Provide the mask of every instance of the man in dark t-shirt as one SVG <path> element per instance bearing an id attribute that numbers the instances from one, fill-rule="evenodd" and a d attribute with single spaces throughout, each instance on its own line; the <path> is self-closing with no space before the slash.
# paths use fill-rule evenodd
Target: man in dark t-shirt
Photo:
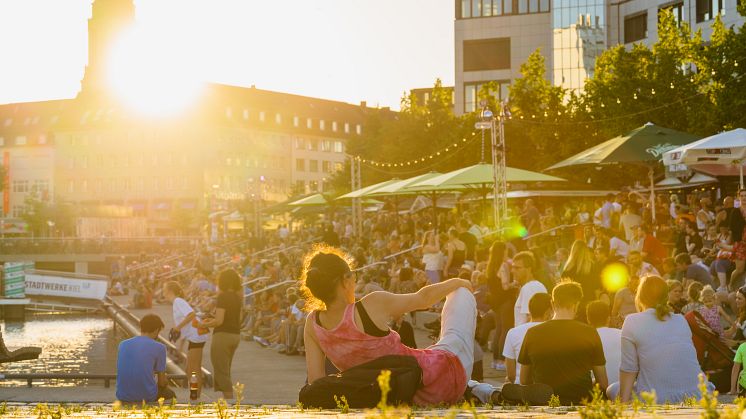
<path id="1" fill-rule="evenodd" d="M 472 268 L 475 268 L 476 260 L 476 248 L 478 241 L 476 237 L 471 233 L 468 230 L 470 226 L 469 222 L 465 219 L 462 219 L 458 225 L 458 238 L 464 243 L 466 247 L 465 258 L 465 263 L 471 264 Z"/>
<path id="2" fill-rule="evenodd" d="M 552 294 L 552 303 L 555 313 L 553 319 L 529 329 L 525 336 L 518 359 L 521 366 L 521 384 L 542 383 L 551 386 L 563 405 L 578 404 L 584 399 L 590 399 L 593 386 L 591 375 L 592 370 L 600 389 L 605 389 L 608 385 L 605 367 L 606 362 L 600 337 L 593 327 L 575 320 L 577 308 L 583 296 L 581 285 L 574 282 L 564 282 L 554 287 Z"/>

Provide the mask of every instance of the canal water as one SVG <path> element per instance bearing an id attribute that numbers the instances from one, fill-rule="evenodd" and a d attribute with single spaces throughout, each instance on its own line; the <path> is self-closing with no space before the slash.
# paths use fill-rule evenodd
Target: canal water
<path id="1" fill-rule="evenodd" d="M 45 315 L 27 315 L 25 322 L 0 322 L 5 343 L 11 350 L 25 346 L 35 346 L 43 348 L 39 360 L 33 360 L 7 364 L 0 364 L 0 374 L 23 373 L 71 373 L 116 374 L 117 344 L 125 337 L 121 331 L 115 331 L 113 320 L 105 316 L 84 315 L 43 314 Z M 34 386 L 74 386 L 82 383 L 69 380 L 52 380 L 48 381 L 34 381 Z M 0 380 L 0 387 L 26 385 L 25 381 Z M 94 381 L 93 384 L 102 384 L 102 381 Z"/>

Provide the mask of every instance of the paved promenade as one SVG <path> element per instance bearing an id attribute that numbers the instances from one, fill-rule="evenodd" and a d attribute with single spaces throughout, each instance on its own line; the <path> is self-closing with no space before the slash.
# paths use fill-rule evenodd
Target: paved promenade
<path id="1" fill-rule="evenodd" d="M 306 379 L 305 360 L 300 356 L 286 356 L 264 347 L 253 341 L 242 340 L 234 358 L 232 372 L 232 380 L 245 384 L 244 403 L 256 405 L 296 405 L 298 390 L 302 387 Z M 50 387 L 0 387 L 0 401 L 35 402 L 111 402 L 115 399 L 115 387 L 114 382 L 108 390 L 99 382 L 93 382 L 88 385 L 75 388 L 65 387 L 54 388 Z M 172 314 L 170 305 L 156 305 L 150 310 L 129 310 L 138 318 L 150 313 L 158 314 L 164 321 L 167 331 L 172 325 Z M 415 327 L 416 339 L 419 347 L 425 347 L 432 343 L 424 330 Z M 485 366 L 486 381 L 495 384 L 502 382 L 502 377 L 489 368 L 489 363 L 486 359 Z M 207 387 L 202 395 L 201 402 L 214 402 L 220 396 Z M 210 340 L 204 349 L 203 366 L 212 371 L 210 360 Z M 184 389 L 177 389 L 178 402 L 188 402 L 188 392 Z M 417 315 L 419 325 L 433 318 L 431 313 L 421 313 Z M 128 305 L 130 296 L 112 298 L 122 306 Z"/>

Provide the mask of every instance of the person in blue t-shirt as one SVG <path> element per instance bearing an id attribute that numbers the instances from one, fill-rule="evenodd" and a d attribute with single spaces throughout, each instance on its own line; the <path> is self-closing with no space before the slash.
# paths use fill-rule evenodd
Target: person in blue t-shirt
<path id="1" fill-rule="evenodd" d="M 147 402 L 154 402 L 161 398 L 168 400 L 175 399 L 175 393 L 169 388 L 165 371 L 166 363 L 166 349 L 164 345 L 156 341 L 160 332 L 164 327 L 164 323 L 158 315 L 148 314 L 140 320 L 141 335 L 120 342 L 118 350 L 116 396 L 119 401 L 136 403 Z"/>

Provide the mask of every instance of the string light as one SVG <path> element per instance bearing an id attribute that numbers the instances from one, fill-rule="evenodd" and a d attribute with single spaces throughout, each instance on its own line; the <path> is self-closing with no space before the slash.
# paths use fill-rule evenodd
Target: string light
<path id="1" fill-rule="evenodd" d="M 436 152 L 435 153 L 415 158 L 411 160 L 407 161 L 393 163 L 387 162 L 382 162 L 370 159 L 364 159 L 359 156 L 350 156 L 355 160 L 369 165 L 375 167 L 396 167 L 396 168 L 421 164 L 428 160 L 432 160 L 441 155 L 451 152 L 451 148 L 455 152 L 459 151 L 459 142 L 457 141 Z M 472 131 L 470 138 L 473 140 L 477 133 Z M 467 143 L 468 138 L 463 137 L 460 143 Z"/>

